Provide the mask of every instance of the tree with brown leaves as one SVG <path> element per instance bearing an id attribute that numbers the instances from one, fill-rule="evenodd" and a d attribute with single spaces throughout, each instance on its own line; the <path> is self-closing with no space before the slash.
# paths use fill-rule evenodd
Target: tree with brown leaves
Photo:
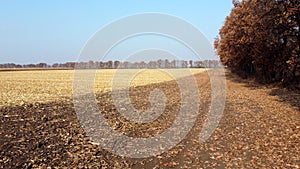
<path id="1" fill-rule="evenodd" d="M 232 10 L 230 15 L 226 19 L 225 25 L 221 29 L 219 33 L 220 37 L 215 40 L 214 46 L 223 64 L 227 66 L 233 71 L 244 77 L 247 77 L 253 75 L 261 82 L 265 83 L 276 82 L 280 82 L 285 85 L 300 83 L 300 35 L 299 31 L 300 23 L 300 5 L 299 0 L 246 0 L 239 2 L 235 0 L 233 2 L 235 7 Z"/>

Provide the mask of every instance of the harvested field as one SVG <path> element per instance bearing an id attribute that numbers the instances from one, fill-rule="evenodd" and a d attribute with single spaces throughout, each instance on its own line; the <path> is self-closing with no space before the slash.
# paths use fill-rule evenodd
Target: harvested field
<path id="1" fill-rule="evenodd" d="M 38 102 L 41 103 L 57 101 L 69 101 L 72 96 L 72 87 L 74 72 L 74 70 L 36 70 L 32 71 L 24 68 L 23 71 L 0 71 L 0 107 L 7 106 L 14 106 Z M 95 89 L 96 93 L 101 93 L 107 91 L 111 91 L 114 74 L 118 71 L 118 74 L 124 75 L 124 79 L 133 78 L 132 81 L 131 86 L 139 86 L 173 80 L 174 78 L 167 74 L 165 71 L 175 74 L 179 77 L 185 76 L 180 71 L 175 69 L 163 70 L 160 71 L 156 70 L 136 70 L 138 69 L 126 70 L 120 70 L 75 70 L 86 72 L 89 74 L 96 74 L 95 83 Z M 205 71 L 205 69 L 191 69 L 191 73 L 199 73 Z M 128 75 L 136 75 L 136 76 L 131 77 Z M 122 81 L 118 82 L 122 84 Z"/>
<path id="2" fill-rule="evenodd" d="M 53 168 L 58 167 L 77 168 L 299 168 L 300 160 L 300 102 L 300 94 L 294 91 L 290 91 L 273 87 L 267 87 L 244 81 L 227 72 L 227 99 L 224 113 L 219 125 L 213 134 L 206 142 L 199 144 L 199 134 L 210 106 L 211 85 L 207 73 L 200 73 L 194 70 L 195 75 L 201 95 L 199 99 L 200 103 L 199 115 L 194 126 L 185 139 L 169 151 L 158 156 L 144 159 L 130 159 L 117 156 L 92 143 L 87 137 L 79 123 L 71 100 L 72 86 L 72 71 L 34 72 L 27 72 L 19 74 L 21 72 L 0 72 L 1 85 L 0 132 L 0 168 Z M 163 91 L 168 99 L 164 114 L 155 121 L 148 124 L 134 123 L 125 119 L 117 113 L 116 108 L 111 100 L 111 70 L 102 73 L 107 75 L 107 80 L 96 80 L 97 101 L 99 108 L 115 130 L 129 136 L 136 137 L 151 137 L 160 133 L 171 125 L 180 107 L 179 103 L 180 95 L 176 82 L 169 78 L 156 72 L 155 77 L 161 77 L 157 80 L 149 78 L 150 84 L 145 80 L 146 74 L 140 73 L 141 83 L 137 75 L 131 86 L 130 93 L 133 105 L 139 110 L 149 107 L 148 94 L 154 89 L 158 88 Z M 151 72 L 147 77 L 154 74 Z"/>

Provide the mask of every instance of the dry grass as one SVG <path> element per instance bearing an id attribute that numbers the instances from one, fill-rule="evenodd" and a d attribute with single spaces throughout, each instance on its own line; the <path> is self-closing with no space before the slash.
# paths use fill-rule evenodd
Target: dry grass
<path id="1" fill-rule="evenodd" d="M 34 70 L 30 71 L 0 71 L 0 107 L 22 105 L 26 103 L 42 102 L 42 103 L 54 101 L 69 100 L 72 96 L 72 89 L 74 70 Z M 116 73 L 120 75 L 124 78 L 123 80 L 131 79 L 131 86 L 140 86 L 152 83 L 158 83 L 172 80 L 178 77 L 182 77 L 186 75 L 184 72 L 189 71 L 187 69 L 183 72 L 183 69 L 174 69 L 160 70 L 156 69 L 148 70 L 137 70 L 132 69 L 128 70 L 96 70 L 95 91 L 97 92 L 110 91 L 112 88 L 112 82 L 113 78 Z M 204 69 L 190 69 L 193 74 L 205 71 Z M 89 70 L 81 70 L 91 74 L 95 73 L 95 71 Z M 123 83 L 122 79 L 117 79 L 118 84 Z M 169 73 L 177 76 L 173 77 L 167 73 Z"/>

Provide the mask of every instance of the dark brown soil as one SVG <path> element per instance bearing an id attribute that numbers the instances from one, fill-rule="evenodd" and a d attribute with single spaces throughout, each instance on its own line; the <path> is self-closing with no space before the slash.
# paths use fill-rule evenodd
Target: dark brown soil
<path id="1" fill-rule="evenodd" d="M 208 75 L 203 73 L 196 76 L 201 95 L 199 116 L 193 128 L 184 140 L 168 152 L 155 157 L 143 159 L 131 159 L 117 156 L 103 149 L 97 145 L 93 145 L 78 122 L 73 103 L 69 102 L 37 103 L 13 107 L 5 107 L 0 109 L 0 168 L 59 168 L 63 167 L 70 168 L 300 168 L 300 129 L 299 94 L 292 91 L 257 85 L 243 81 L 231 74 L 227 74 L 227 96 L 226 105 L 222 120 L 212 136 L 205 143 L 199 144 L 199 135 L 210 105 L 210 85 Z M 141 124 L 130 122 L 118 114 L 112 102 L 110 93 L 96 95 L 99 107 L 114 129 L 131 137 L 150 137 L 159 134 L 171 125 L 179 109 L 180 94 L 175 82 L 166 82 L 168 83 L 156 84 L 132 88 L 130 93 L 133 104 L 138 110 L 146 110 L 150 105 L 148 100 L 149 92 L 158 87 L 164 91 L 168 100 L 165 113 L 157 120 L 149 124 Z"/>

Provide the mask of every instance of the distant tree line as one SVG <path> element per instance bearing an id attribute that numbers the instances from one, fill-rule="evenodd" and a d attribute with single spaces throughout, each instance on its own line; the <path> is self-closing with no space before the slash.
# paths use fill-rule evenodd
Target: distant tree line
<path id="1" fill-rule="evenodd" d="M 62 64 L 56 63 L 51 65 L 45 64 L 47 63 L 31 64 L 27 64 L 23 65 L 11 63 L 4 64 L 0 64 L 0 68 L 52 68 L 81 69 L 141 69 L 148 68 L 152 69 L 157 68 L 217 68 L 222 66 L 221 62 L 216 60 L 193 61 L 191 60 L 187 61 L 181 60 L 174 60 L 170 61 L 167 59 L 164 60 L 160 59 L 161 60 L 146 62 L 143 61 L 139 62 L 128 62 L 112 61 L 100 62 L 96 61 L 80 62 L 67 62 Z"/>
<path id="2" fill-rule="evenodd" d="M 49 68 L 68 68 L 73 69 L 75 66 L 75 62 L 66 62 L 68 63 L 60 64 L 56 63 L 52 65 L 50 65 L 46 63 L 30 64 L 25 64 L 21 65 L 21 64 L 10 63 L 0 64 L 0 68 L 46 68 L 44 69 Z"/>
<path id="3" fill-rule="evenodd" d="M 251 76 L 255 77 L 259 82 L 268 83 L 279 82 L 285 85 L 300 84 L 300 35 L 299 31 L 300 23 L 300 0 L 244 0 L 240 2 L 236 0 L 233 0 L 234 7 L 230 15 L 226 19 L 225 25 L 220 29 L 219 36 L 215 41 L 215 48 L 223 64 L 244 78 Z"/>

